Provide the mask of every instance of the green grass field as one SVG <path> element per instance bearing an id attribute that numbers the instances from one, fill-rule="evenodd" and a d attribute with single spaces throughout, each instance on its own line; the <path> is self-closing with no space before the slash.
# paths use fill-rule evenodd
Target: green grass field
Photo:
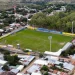
<path id="1" fill-rule="evenodd" d="M 51 41 L 52 45 L 52 51 L 56 51 L 63 47 L 66 43 L 72 40 L 72 37 L 66 36 L 55 34 L 48 33 L 35 31 L 36 30 L 31 30 L 25 29 L 27 30 L 23 30 L 19 32 L 18 32 L 7 37 L 0 40 L 1 45 L 2 44 L 7 44 L 5 45 L 9 44 L 14 45 L 16 48 L 17 46 L 15 45 L 19 43 L 21 48 L 24 49 L 28 48 L 33 50 L 34 51 L 41 51 L 39 52 L 49 51 L 50 49 L 50 42 L 48 38 L 48 36 L 52 36 L 52 43 Z"/>

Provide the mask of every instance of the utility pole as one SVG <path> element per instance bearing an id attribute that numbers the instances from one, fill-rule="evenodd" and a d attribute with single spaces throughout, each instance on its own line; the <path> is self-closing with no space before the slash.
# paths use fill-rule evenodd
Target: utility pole
<path id="1" fill-rule="evenodd" d="M 52 36 L 49 36 L 48 38 L 50 41 L 50 53 L 51 51 L 51 42 Z"/>
<path id="2" fill-rule="evenodd" d="M 74 22 L 72 20 L 72 35 L 73 33 L 73 26 Z"/>

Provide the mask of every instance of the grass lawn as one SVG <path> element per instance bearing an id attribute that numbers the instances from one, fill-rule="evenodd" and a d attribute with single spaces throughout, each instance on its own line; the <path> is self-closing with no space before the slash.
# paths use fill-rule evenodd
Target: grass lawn
<path id="1" fill-rule="evenodd" d="M 48 36 L 52 36 L 52 43 L 51 41 L 52 45 L 52 51 L 56 51 L 63 47 L 66 43 L 72 40 L 72 37 L 66 36 L 55 34 L 48 33 L 35 31 L 36 30 L 30 30 L 27 29 L 23 30 L 14 34 L 11 35 L 7 37 L 0 40 L 0 43 L 3 44 L 10 44 L 16 46 L 14 47 L 18 47 L 15 45 L 19 43 L 21 48 L 24 49 L 28 48 L 33 50 L 36 51 L 44 52 L 45 51 L 49 51 L 50 49 L 50 42 L 48 38 Z"/>

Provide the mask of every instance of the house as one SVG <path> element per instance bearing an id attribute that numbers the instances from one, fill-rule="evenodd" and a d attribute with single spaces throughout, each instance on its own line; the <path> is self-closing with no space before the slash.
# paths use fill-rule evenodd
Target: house
<path id="1" fill-rule="evenodd" d="M 6 64 L 8 62 L 4 60 L 2 60 L 0 58 L 0 65 L 2 66 Z"/>
<path id="2" fill-rule="evenodd" d="M 19 73 L 16 75 L 31 75 L 29 74 Z"/>
<path id="3" fill-rule="evenodd" d="M 10 71 L 16 74 L 21 71 L 18 69 L 14 69 L 10 70 Z"/>
<path id="4" fill-rule="evenodd" d="M 17 75 L 15 73 L 8 71 L 4 72 L 3 71 L 0 75 Z"/>
<path id="5" fill-rule="evenodd" d="M 5 71 L 3 70 L 2 69 L 3 66 L 0 66 L 0 74 L 3 72 Z"/>
<path id="6" fill-rule="evenodd" d="M 0 22 L 0 25 L 3 25 L 5 23 Z"/>
<path id="7" fill-rule="evenodd" d="M 44 65 L 48 65 L 49 62 L 48 61 L 41 59 L 39 59 L 35 61 L 34 64 Z"/>
<path id="8" fill-rule="evenodd" d="M 60 10 L 62 11 L 66 11 L 66 7 L 65 6 L 61 6 Z"/>
<path id="9" fill-rule="evenodd" d="M 24 65 L 20 65 L 16 68 L 20 71 L 24 68 Z"/>
<path id="10" fill-rule="evenodd" d="M 0 32 L 4 32 L 4 30 L 2 29 L 0 29 Z"/>
<path id="11" fill-rule="evenodd" d="M 0 59 L 3 60 L 4 60 L 4 55 L 0 53 Z"/>
<path id="12" fill-rule="evenodd" d="M 70 63 L 64 62 L 66 63 L 63 63 L 64 68 L 70 71 L 72 71 L 74 69 L 74 65 L 73 65 Z"/>
<path id="13" fill-rule="evenodd" d="M 32 74 L 30 75 L 43 75 L 39 72 L 35 73 L 37 72 L 32 72 Z"/>
<path id="14" fill-rule="evenodd" d="M 32 60 L 34 60 L 35 56 L 27 55 L 19 55 L 18 56 L 20 59 L 19 63 L 20 62 L 24 65 L 29 65 Z"/>
<path id="15" fill-rule="evenodd" d="M 27 71 L 27 73 L 38 72 L 40 71 L 41 66 L 37 64 L 35 64 L 31 66 Z"/>
<path id="16" fill-rule="evenodd" d="M 16 66 L 10 66 L 12 67 L 11 72 L 15 73 L 16 74 L 21 71 L 24 67 L 24 65 L 19 65 L 16 69 Z"/>

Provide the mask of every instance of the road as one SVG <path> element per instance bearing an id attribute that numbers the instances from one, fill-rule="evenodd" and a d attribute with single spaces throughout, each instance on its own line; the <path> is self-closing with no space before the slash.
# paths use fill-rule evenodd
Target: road
<path id="1" fill-rule="evenodd" d="M 26 28 L 26 26 L 22 26 L 24 27 L 21 27 L 17 29 L 12 31 L 12 32 L 4 34 L 4 35 L 0 37 L 0 39 L 1 39 L 12 34 L 17 32 L 21 30 Z"/>

